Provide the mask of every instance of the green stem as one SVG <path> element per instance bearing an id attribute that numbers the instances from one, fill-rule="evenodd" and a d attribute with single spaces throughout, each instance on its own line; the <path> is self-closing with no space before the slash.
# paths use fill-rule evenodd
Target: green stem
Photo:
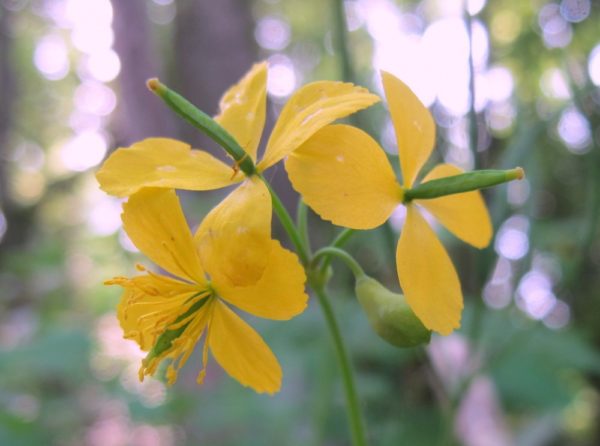
<path id="1" fill-rule="evenodd" d="M 165 102 L 170 108 L 195 127 L 199 129 L 223 148 L 234 159 L 241 170 L 248 176 L 253 175 L 256 171 L 253 161 L 230 133 L 207 114 L 200 110 L 178 93 L 164 85 L 157 79 L 150 79 L 147 83 L 148 88 Z"/>
<path id="2" fill-rule="evenodd" d="M 347 25 L 346 24 L 344 0 L 333 0 L 334 28 L 335 38 L 342 64 L 342 79 L 347 82 L 355 82 L 355 76 L 353 70 L 350 53 L 347 45 L 346 34 Z"/>
<path id="3" fill-rule="evenodd" d="M 308 250 L 302 239 L 302 238 L 288 212 L 278 196 L 267 181 L 265 180 L 263 176 L 258 175 L 267 187 L 271 195 L 273 207 L 273 209 L 293 244 L 303 265 L 308 265 L 309 261 L 309 257 Z"/>
<path id="4" fill-rule="evenodd" d="M 315 279 L 308 274 L 310 284 L 317 296 L 324 313 L 326 322 L 333 341 L 341 371 L 347 403 L 347 408 L 352 437 L 352 446 L 366 446 L 365 430 L 351 367 L 334 313 L 323 286 L 320 282 L 315 283 Z M 305 266 L 310 265 L 308 250 L 292 219 L 278 196 L 272 189 L 270 185 L 263 177 L 259 175 L 269 190 L 272 198 L 273 208 L 285 230 L 293 243 L 300 258 Z M 348 233 L 344 238 L 350 237 Z M 334 250 L 337 248 L 325 248 Z"/>
<path id="5" fill-rule="evenodd" d="M 328 297 L 326 293 L 322 287 L 316 287 L 315 291 L 324 314 L 334 345 L 339 364 L 341 369 L 343 385 L 346 398 L 348 415 L 351 428 L 353 446 L 366 446 L 367 444 L 364 426 L 352 370 L 351 366 L 341 335 L 338 324 Z"/>
<path id="6" fill-rule="evenodd" d="M 331 244 L 330 247 L 338 248 L 344 245 L 353 235 L 356 231 L 352 229 L 345 228 L 338 234 Z M 327 256 L 323 261 L 323 263 L 321 266 L 321 273 L 325 272 L 329 266 L 331 262 L 331 256 Z"/>
<path id="7" fill-rule="evenodd" d="M 353 229 L 345 228 L 337 235 L 331 244 L 332 247 L 338 247 L 338 248 L 344 245 L 353 235 L 356 231 Z"/>
<path id="8" fill-rule="evenodd" d="M 298 202 L 296 218 L 296 224 L 298 231 L 303 243 L 307 250 L 310 257 L 311 251 L 310 241 L 308 233 L 308 223 L 307 216 L 308 208 L 300 196 Z"/>
<path id="9" fill-rule="evenodd" d="M 480 155 L 478 151 L 479 133 L 477 114 L 475 107 L 475 96 L 476 92 L 475 85 L 475 71 L 473 53 L 472 19 L 472 18 L 465 3 L 465 17 L 469 43 L 469 57 L 468 61 L 469 65 L 469 75 L 470 73 L 469 83 L 470 101 L 468 118 L 469 122 L 469 147 L 473 154 L 474 168 L 477 169 L 481 167 L 480 159 Z"/>
<path id="10" fill-rule="evenodd" d="M 325 247 L 317 251 L 312 261 L 315 265 L 322 257 L 327 256 L 327 258 L 336 257 L 344 261 L 356 278 L 358 278 L 365 275 L 365 274 L 362 268 L 359 264 L 350 254 L 343 250 L 335 247 Z"/>

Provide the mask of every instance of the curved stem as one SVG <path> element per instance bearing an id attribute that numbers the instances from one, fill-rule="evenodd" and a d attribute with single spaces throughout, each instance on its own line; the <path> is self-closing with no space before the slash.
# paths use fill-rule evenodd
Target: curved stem
<path id="1" fill-rule="evenodd" d="M 332 256 L 337 257 L 344 261 L 350 269 L 356 278 L 360 277 L 365 275 L 364 271 L 357 261 L 347 252 L 341 249 L 334 247 L 326 247 L 319 250 L 315 255 L 312 261 L 315 263 L 322 257 L 327 256 L 327 259 L 331 259 Z"/>
<path id="2" fill-rule="evenodd" d="M 340 247 L 344 245 L 352 236 L 356 231 L 353 229 L 345 228 L 337 235 L 331 244 L 331 246 L 336 247 Z"/>
<path id="3" fill-rule="evenodd" d="M 338 324 L 328 297 L 323 287 L 315 287 L 314 289 L 324 314 L 334 345 L 341 371 L 344 390 L 346 398 L 348 415 L 351 429 L 353 446 L 366 446 L 367 444 L 364 426 L 352 370 L 351 365 L 341 335 Z"/>
<path id="4" fill-rule="evenodd" d="M 333 247 L 338 248 L 344 245 L 353 235 L 356 231 L 352 229 L 346 228 L 340 232 L 333 241 L 329 247 Z M 327 256 L 324 260 L 320 270 L 323 274 L 327 269 L 331 262 L 331 257 Z"/>
<path id="5" fill-rule="evenodd" d="M 303 265 L 307 265 L 309 262 L 309 257 L 308 250 L 301 237 L 291 217 L 278 196 L 267 181 L 261 176 L 259 176 L 267 187 L 271 195 L 274 213 L 276 213 L 281 223 L 293 244 Z"/>

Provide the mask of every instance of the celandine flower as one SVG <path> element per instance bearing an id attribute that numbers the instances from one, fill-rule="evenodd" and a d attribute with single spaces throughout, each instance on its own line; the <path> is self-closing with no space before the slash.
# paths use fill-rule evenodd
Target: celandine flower
<path id="1" fill-rule="evenodd" d="M 139 142 L 128 148 L 120 148 L 111 155 L 97 173 L 97 178 L 103 190 L 110 194 L 118 196 L 129 196 L 144 187 L 159 187 L 195 190 L 209 190 L 224 187 L 244 180 L 244 175 L 206 152 L 199 150 L 192 150 L 188 144 L 176 140 L 163 138 L 151 138 Z M 270 136 L 262 159 L 257 166 L 258 173 L 277 163 L 321 128 L 335 121 L 379 101 L 378 97 L 365 89 L 348 83 L 322 81 L 309 84 L 298 90 L 285 105 Z M 265 122 L 266 98 L 267 64 L 263 62 L 254 66 L 239 83 L 226 92 L 220 102 L 220 111 L 215 120 L 231 134 L 252 160 L 256 161 L 258 147 Z M 266 239 L 270 237 L 271 213 L 270 204 L 256 204 L 254 213 L 260 210 L 268 213 L 263 220 L 268 224 L 262 231 Z M 249 187 L 260 187 L 258 182 L 248 182 Z M 260 192 L 250 193 L 255 198 L 263 196 Z M 263 198 L 270 202 L 269 195 Z"/>
<path id="2" fill-rule="evenodd" d="M 235 307 L 256 316 L 271 319 L 286 320 L 302 312 L 306 306 L 307 296 L 304 291 L 305 274 L 295 255 L 281 247 L 278 242 L 271 240 L 261 270 L 258 275 L 251 251 L 256 247 L 251 237 L 254 221 L 248 212 L 246 196 L 250 187 L 246 184 L 236 190 L 222 204 L 211 211 L 193 237 L 188 227 L 177 197 L 173 189 L 145 188 L 131 196 L 124 206 L 122 217 L 125 230 L 135 245 L 148 257 L 172 276 L 147 271 L 144 267 L 137 268 L 148 273 L 130 278 L 118 277 L 106 282 L 122 286 L 124 290 L 118 309 L 118 317 L 126 338 L 134 339 L 147 354 L 140 369 L 140 380 L 146 375 L 153 375 L 162 361 L 168 361 L 167 376 L 170 384 L 176 380 L 178 370 L 185 364 L 197 343 L 203 338 L 203 366 L 198 377 L 199 384 L 203 381 L 209 350 L 225 371 L 242 384 L 260 392 L 274 393 L 280 389 L 282 373 L 279 363 L 263 339 L 231 309 Z"/>
<path id="3" fill-rule="evenodd" d="M 435 138 L 435 124 L 429 112 L 405 84 L 390 74 L 383 72 L 383 84 L 397 139 L 403 183 L 399 184 L 383 150 L 371 137 L 361 130 L 345 125 L 333 125 L 323 128 L 287 157 L 286 168 L 294 187 L 318 214 L 338 225 L 356 229 L 369 229 L 381 225 L 389 218 L 396 206 L 404 202 L 404 190 L 412 187 L 418 174 L 433 149 Z M 482 248 L 488 245 L 492 234 L 492 225 L 484 202 L 478 190 L 428 200 L 416 199 L 406 203 L 407 213 L 396 252 L 397 274 L 408 304 L 427 328 L 446 335 L 459 326 L 463 304 L 459 279 L 448 255 L 433 231 L 419 211 L 420 206 L 428 210 L 453 234 L 475 247 Z M 449 164 L 438 164 L 423 178 L 422 182 L 463 173 L 461 169 Z"/>

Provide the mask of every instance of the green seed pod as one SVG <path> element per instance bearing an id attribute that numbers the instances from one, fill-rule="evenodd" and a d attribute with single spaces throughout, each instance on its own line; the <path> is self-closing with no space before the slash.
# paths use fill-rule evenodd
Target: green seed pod
<path id="1" fill-rule="evenodd" d="M 391 292 L 376 280 L 366 275 L 361 275 L 356 280 L 355 291 L 358 299 L 367 316 L 370 324 L 376 333 L 390 344 L 399 347 L 412 347 L 429 343 L 431 335 L 431 331 L 427 329 L 415 315 L 408 305 L 403 295 Z"/>

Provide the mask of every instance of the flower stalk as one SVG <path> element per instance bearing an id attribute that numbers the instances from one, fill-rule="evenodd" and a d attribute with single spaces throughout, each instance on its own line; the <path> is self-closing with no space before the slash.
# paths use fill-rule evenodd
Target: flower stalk
<path id="1" fill-rule="evenodd" d="M 325 283 L 320 279 L 320 275 L 316 276 L 307 273 L 309 284 L 314 291 L 322 309 L 329 332 L 331 336 L 341 372 L 344 391 L 347 403 L 347 409 L 353 446 L 367 446 L 366 435 L 352 368 L 334 312 L 325 290 Z M 320 249 L 311 260 L 309 257 L 309 249 L 299 231 L 277 194 L 263 178 L 272 196 L 273 208 L 281 223 L 297 250 L 299 256 L 304 265 L 316 264 L 323 256 L 326 260 L 333 256 L 337 256 L 343 259 L 357 276 L 364 275 L 362 268 L 349 254 L 342 250 L 332 246 Z M 341 244 L 353 233 L 349 231 L 341 234 L 336 240 Z"/>
<path id="2" fill-rule="evenodd" d="M 351 432 L 353 446 L 367 446 L 366 434 L 355 383 L 351 365 L 331 304 L 327 295 L 323 287 L 316 287 L 315 291 L 323 312 L 335 348 L 336 354 L 341 371 L 343 384 L 347 403 L 347 409 Z"/>
<path id="3" fill-rule="evenodd" d="M 332 245 L 321 249 L 316 253 L 313 259 L 313 263 L 316 264 L 321 258 L 325 257 L 326 260 L 332 257 L 336 257 L 342 260 L 348 267 L 352 272 L 356 279 L 357 279 L 365 275 L 364 271 L 358 262 L 347 252 Z"/>

